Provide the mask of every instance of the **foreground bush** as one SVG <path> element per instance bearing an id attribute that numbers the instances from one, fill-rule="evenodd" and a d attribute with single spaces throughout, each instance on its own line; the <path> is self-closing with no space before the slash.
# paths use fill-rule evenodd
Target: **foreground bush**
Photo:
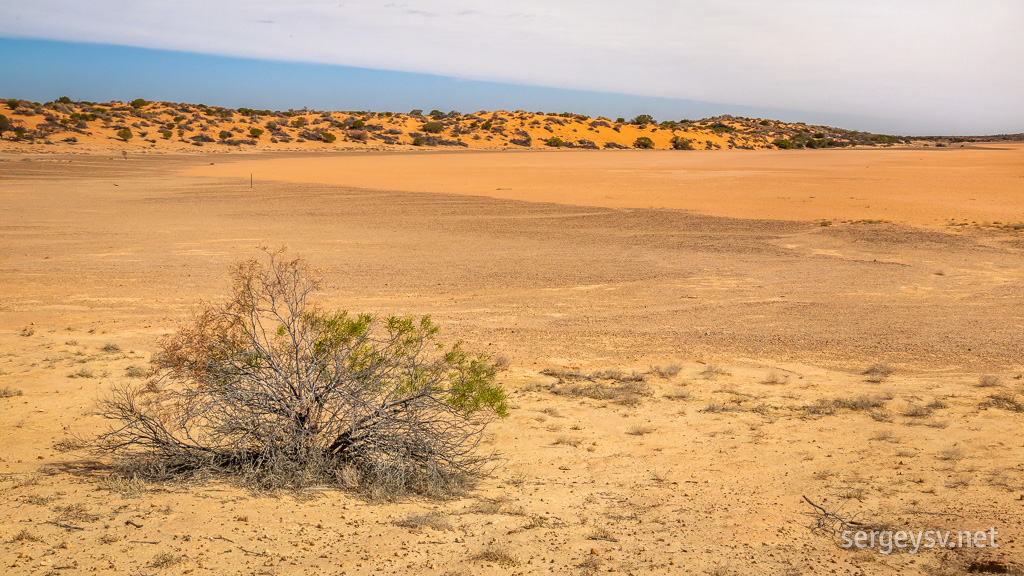
<path id="1" fill-rule="evenodd" d="M 115 423 L 96 444 L 127 462 L 143 462 L 151 468 L 181 476 L 211 470 L 234 474 L 261 488 L 298 487 L 318 482 L 364 488 L 387 498 L 409 492 L 443 496 L 459 492 L 478 476 L 487 459 L 475 450 L 490 417 L 507 415 L 506 393 L 494 383 L 495 369 L 483 356 L 471 356 L 457 344 L 444 349 L 435 340 L 439 329 L 428 318 L 390 317 L 379 321 L 372 316 L 322 310 L 309 300 L 320 285 L 303 259 L 286 259 L 283 251 L 269 253 L 269 262 L 254 260 L 237 263 L 231 272 L 233 292 L 224 304 L 203 306 L 192 322 L 164 340 L 153 359 L 154 376 L 145 383 L 116 387 L 101 405 L 101 414 Z"/>

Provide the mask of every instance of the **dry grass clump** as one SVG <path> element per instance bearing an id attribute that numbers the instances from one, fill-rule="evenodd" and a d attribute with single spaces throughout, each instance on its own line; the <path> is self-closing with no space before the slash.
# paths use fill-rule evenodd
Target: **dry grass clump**
<path id="1" fill-rule="evenodd" d="M 23 529 L 13 536 L 8 541 L 9 543 L 24 542 L 43 542 L 42 538 L 30 532 L 26 529 Z"/>
<path id="2" fill-rule="evenodd" d="M 119 345 L 115 343 L 108 343 L 102 347 L 102 351 L 109 353 L 118 353 L 122 351 Z"/>
<path id="3" fill-rule="evenodd" d="M 861 487 L 849 487 L 839 492 L 838 497 L 845 499 L 854 499 L 862 502 L 865 498 L 867 493 L 865 489 Z"/>
<path id="4" fill-rule="evenodd" d="M 681 388 L 677 388 L 672 391 L 666 394 L 665 398 L 678 401 L 682 400 L 686 400 L 692 397 L 692 392 L 688 390 Z"/>
<path id="5" fill-rule="evenodd" d="M 699 411 L 706 413 L 744 412 L 746 411 L 746 407 L 742 405 L 741 401 L 736 400 L 728 403 L 722 402 L 712 402 L 708 404 L 702 409 Z"/>
<path id="6" fill-rule="evenodd" d="M 148 489 L 146 482 L 137 475 L 133 474 L 129 475 L 127 474 L 115 473 L 101 477 L 97 483 L 97 489 L 119 494 L 125 497 L 135 497 Z"/>
<path id="7" fill-rule="evenodd" d="M 959 447 L 951 447 L 941 451 L 937 456 L 938 460 L 949 461 L 957 461 L 963 459 L 966 455 L 963 449 Z"/>
<path id="8" fill-rule="evenodd" d="M 91 367 L 83 366 L 79 370 L 68 375 L 68 378 L 95 378 L 96 376 L 94 371 Z"/>
<path id="9" fill-rule="evenodd" d="M 513 567 L 521 565 L 521 561 L 504 547 L 496 546 L 492 545 L 485 548 L 479 552 L 472 556 L 472 560 L 483 562 L 490 562 L 503 567 Z"/>
<path id="10" fill-rule="evenodd" d="M 183 555 L 179 556 L 168 552 L 164 552 L 156 555 L 150 562 L 151 566 L 161 569 L 168 568 L 183 563 L 187 558 Z"/>
<path id="11" fill-rule="evenodd" d="M 403 520 L 395 523 L 396 525 L 408 528 L 417 529 L 430 528 L 437 531 L 453 531 L 454 527 L 447 515 L 436 511 L 432 511 L 424 514 L 410 514 Z"/>
<path id="12" fill-rule="evenodd" d="M 994 375 L 981 375 L 979 379 L 977 386 L 980 387 L 992 387 L 999 386 L 1001 382 L 999 377 Z"/>
<path id="13" fill-rule="evenodd" d="M 897 441 L 895 435 L 891 431 L 887 430 L 883 430 L 874 435 L 869 439 L 876 441 L 890 441 L 895 442 Z"/>
<path id="14" fill-rule="evenodd" d="M 663 368 L 660 366 L 651 366 L 647 373 L 664 379 L 668 379 L 674 377 L 679 374 L 682 368 L 677 364 L 671 364 Z"/>
<path id="15" fill-rule="evenodd" d="M 46 495 L 46 496 L 34 494 L 30 494 L 20 499 L 22 502 L 27 504 L 39 506 L 43 506 L 60 499 L 60 497 L 55 495 Z"/>
<path id="16" fill-rule="evenodd" d="M 578 447 L 582 445 L 583 441 L 579 437 L 564 436 L 560 436 L 552 443 L 555 445 L 566 445 L 574 447 Z"/>
<path id="17" fill-rule="evenodd" d="M 872 419 L 879 422 L 893 422 L 893 413 L 889 410 L 882 408 L 881 409 L 871 410 L 869 413 Z"/>
<path id="18" fill-rule="evenodd" d="M 655 430 L 655 428 L 649 426 L 643 425 L 632 425 L 627 429 L 626 434 L 637 436 L 642 436 L 653 433 Z"/>
<path id="19" fill-rule="evenodd" d="M 120 541 L 122 539 L 119 535 L 112 533 L 104 533 L 99 539 L 101 543 L 106 544 L 112 544 Z"/>
<path id="20" fill-rule="evenodd" d="M 52 444 L 54 449 L 60 452 L 68 452 L 82 449 L 86 447 L 86 443 L 76 438 L 65 438 Z"/>
<path id="21" fill-rule="evenodd" d="M 584 397 L 594 400 L 600 400 L 611 401 L 621 405 L 632 406 L 640 404 L 643 398 L 653 396 L 653 391 L 646 383 L 635 381 L 619 381 L 610 383 L 592 382 L 587 383 L 576 382 L 554 388 L 552 393 L 574 397 Z"/>
<path id="22" fill-rule="evenodd" d="M 8 386 L 0 388 L 0 398 L 10 398 L 24 395 L 23 394 L 23 391 L 20 389 Z"/>
<path id="23" fill-rule="evenodd" d="M 886 363 L 876 363 L 863 372 L 863 375 L 867 376 L 866 380 L 870 382 L 879 383 L 885 380 L 895 372 L 895 369 Z"/>
<path id="24" fill-rule="evenodd" d="M 600 572 L 603 565 L 603 560 L 598 556 L 593 554 L 588 556 L 577 565 L 580 570 L 580 574 L 589 576 Z"/>
<path id="25" fill-rule="evenodd" d="M 995 407 L 1018 413 L 1024 412 L 1024 402 L 1020 401 L 1016 396 L 1010 393 L 1000 393 L 989 396 L 989 400 L 982 403 L 981 408 Z"/>
<path id="26" fill-rule="evenodd" d="M 912 418 L 923 418 L 931 416 L 933 409 L 928 407 L 928 406 L 909 403 L 904 410 L 903 415 Z"/>
<path id="27" fill-rule="evenodd" d="M 89 507 L 81 503 L 74 503 L 71 504 L 55 506 L 53 510 L 57 513 L 56 520 L 61 521 L 76 521 L 91 522 L 97 520 L 98 516 L 88 513 Z"/>
<path id="28" fill-rule="evenodd" d="M 807 416 L 821 416 L 834 415 L 838 410 L 861 411 L 868 411 L 876 421 L 889 421 L 891 416 L 885 408 L 887 400 L 883 397 L 862 395 L 857 397 L 839 397 L 831 399 L 818 398 L 814 404 L 804 406 L 799 409 Z"/>
<path id="29" fill-rule="evenodd" d="M 873 409 L 885 408 L 886 399 L 877 396 L 871 397 L 863 395 L 853 398 L 836 398 L 831 401 L 833 406 L 838 409 L 844 409 L 854 411 L 867 411 Z"/>
<path id="30" fill-rule="evenodd" d="M 731 374 L 726 369 L 715 364 L 707 364 L 704 370 L 699 373 L 699 375 L 706 379 L 713 379 L 718 376 L 727 376 Z"/>
<path id="31" fill-rule="evenodd" d="M 789 376 L 781 374 L 775 370 L 771 370 L 767 375 L 762 381 L 762 384 L 771 385 L 776 385 L 785 384 L 789 382 Z"/>
<path id="32" fill-rule="evenodd" d="M 146 369 L 136 365 L 129 365 L 125 370 L 125 376 L 132 378 L 143 378 L 147 376 L 148 372 Z"/>

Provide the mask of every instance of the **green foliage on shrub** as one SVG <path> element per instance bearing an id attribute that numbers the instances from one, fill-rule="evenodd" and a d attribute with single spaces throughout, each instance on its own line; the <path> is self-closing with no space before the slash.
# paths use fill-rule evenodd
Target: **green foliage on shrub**
<path id="1" fill-rule="evenodd" d="M 551 147 L 561 147 L 565 145 L 564 141 L 560 138 L 556 136 L 553 136 L 544 141 L 545 145 Z"/>
<path id="2" fill-rule="evenodd" d="M 137 110 L 145 106 L 150 103 L 146 99 L 138 98 L 133 100 L 129 104 L 131 107 Z"/>
<path id="3" fill-rule="evenodd" d="M 126 142 L 134 136 L 131 130 L 127 128 L 124 128 L 116 132 L 116 136 Z"/>
<path id="4" fill-rule="evenodd" d="M 18 108 L 20 106 L 20 102 L 16 99 L 7 99 L 6 104 L 10 110 L 14 110 Z"/>
<path id="5" fill-rule="evenodd" d="M 631 120 L 631 124 L 643 126 L 655 122 L 652 116 L 648 114 L 640 114 Z"/>
<path id="6" fill-rule="evenodd" d="M 260 138 L 260 137 L 264 132 L 262 129 L 254 127 L 253 127 L 249 129 L 249 135 L 254 138 Z"/>
<path id="7" fill-rule="evenodd" d="M 173 132 L 169 130 L 166 130 L 160 133 L 163 139 L 169 139 L 173 136 Z"/>
<path id="8" fill-rule="evenodd" d="M 442 123 L 434 121 L 432 122 L 428 122 L 422 125 L 422 130 L 428 133 L 437 134 L 442 132 L 444 127 Z"/>
<path id="9" fill-rule="evenodd" d="M 72 100 L 68 97 L 66 96 L 62 96 L 56 100 L 56 102 L 64 104 L 71 104 Z"/>
<path id="10" fill-rule="evenodd" d="M 291 122 L 291 126 L 295 128 L 301 128 L 307 125 L 307 121 L 304 115 L 296 118 Z"/>
<path id="11" fill-rule="evenodd" d="M 218 136 L 221 140 L 225 140 L 231 137 L 231 133 L 227 131 L 223 130 L 219 132 Z"/>
<path id="12" fill-rule="evenodd" d="M 776 139 L 773 144 L 776 148 L 781 149 L 788 150 L 793 148 L 793 143 L 786 139 Z"/>
<path id="13" fill-rule="evenodd" d="M 337 138 L 335 135 L 328 132 L 323 132 L 320 136 L 322 141 L 326 143 L 331 143 L 335 142 Z"/>
<path id="14" fill-rule="evenodd" d="M 486 130 L 488 131 L 492 129 L 493 125 L 491 121 L 485 121 L 481 126 L 480 125 L 481 129 Z"/>
<path id="15" fill-rule="evenodd" d="M 422 146 L 426 143 L 425 142 L 424 138 L 420 137 L 414 137 L 411 143 L 414 146 Z"/>
<path id="16" fill-rule="evenodd" d="M 653 141 L 651 138 L 644 136 L 640 136 L 634 141 L 633 146 L 634 148 L 643 149 L 651 149 L 655 146 Z"/>
<path id="17" fill-rule="evenodd" d="M 414 109 L 410 111 L 409 115 L 412 116 L 422 116 L 423 114 L 423 110 L 421 109 Z"/>
<path id="18" fill-rule="evenodd" d="M 2 138 L 4 132 L 11 130 L 12 126 L 10 120 L 4 115 L 0 114 L 0 138 Z"/>

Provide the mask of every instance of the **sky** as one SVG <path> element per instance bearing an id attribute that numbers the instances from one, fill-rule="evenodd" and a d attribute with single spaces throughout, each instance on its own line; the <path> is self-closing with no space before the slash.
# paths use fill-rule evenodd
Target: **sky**
<path id="1" fill-rule="evenodd" d="M 0 0 L 0 96 L 48 100 L 64 94 L 76 99 L 144 98 L 260 108 L 376 109 L 488 109 L 565 110 L 613 117 L 649 113 L 662 120 L 726 113 L 839 125 L 848 128 L 900 134 L 984 134 L 1024 132 L 1024 33 L 1024 2 L 1017 0 L 639 0 L 408 0 L 404 1 L 238 0 L 30 0 Z"/>

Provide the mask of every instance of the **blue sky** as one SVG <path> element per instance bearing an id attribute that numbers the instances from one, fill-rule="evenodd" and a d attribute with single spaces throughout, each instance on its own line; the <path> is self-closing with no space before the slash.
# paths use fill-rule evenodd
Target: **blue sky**
<path id="1" fill-rule="evenodd" d="M 414 108 L 470 111 L 501 108 L 578 112 L 615 117 L 649 113 L 660 119 L 692 118 L 724 113 L 830 124 L 855 129 L 907 134 L 974 134 L 1024 131 L 1024 41 L 1018 27 L 1024 20 L 1024 2 L 1013 0 L 773 0 L 635 0 L 629 4 L 599 0 L 410 0 L 403 2 L 292 0 L 140 0 L 136 1 L 3 0 L 5 17 L 0 22 L 0 96 L 47 100 L 63 95 L 92 100 L 143 98 L 262 108 L 366 109 L 404 111 Z"/>

